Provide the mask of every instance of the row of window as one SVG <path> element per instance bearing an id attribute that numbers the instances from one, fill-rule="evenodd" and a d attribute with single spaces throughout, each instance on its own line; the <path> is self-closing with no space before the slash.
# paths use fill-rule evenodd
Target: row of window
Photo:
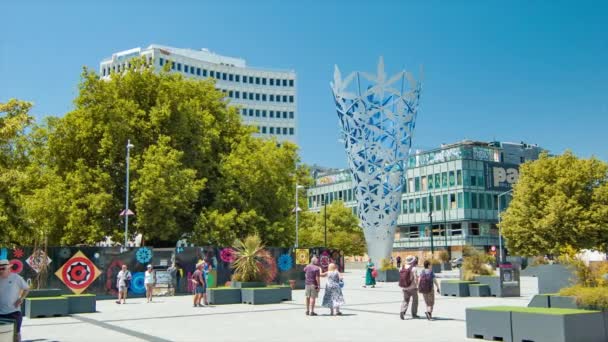
<path id="1" fill-rule="evenodd" d="M 326 194 L 321 194 L 308 197 L 309 203 L 309 208 L 312 208 L 325 205 L 326 204 L 330 204 L 335 201 L 340 201 L 349 202 L 354 200 L 353 189 L 330 192 Z"/>
<path id="2" fill-rule="evenodd" d="M 206 77 L 208 76 L 220 80 L 235 82 L 240 82 L 244 84 L 249 84 L 290 87 L 294 87 L 294 79 L 280 79 L 261 77 L 257 77 L 234 74 L 205 69 L 203 68 L 191 66 L 183 64 L 183 73 Z M 159 61 L 159 65 L 162 66 L 166 63 L 171 63 L 171 70 L 182 71 L 182 64 L 160 58 Z"/>
<path id="3" fill-rule="evenodd" d="M 258 130 L 259 133 L 264 134 L 286 135 L 295 135 L 295 129 L 292 127 L 280 127 L 268 126 L 270 127 L 262 126 L 257 126 Z"/>
<path id="4" fill-rule="evenodd" d="M 246 100 L 259 101 L 267 102 L 288 103 L 294 103 L 294 95 L 285 95 L 265 94 L 255 93 L 243 91 L 238 91 L 219 89 L 222 91 L 230 98 Z"/>
<path id="5" fill-rule="evenodd" d="M 475 209 L 498 210 L 498 196 L 493 194 L 487 193 L 462 192 L 431 196 L 424 196 L 419 198 L 405 199 L 402 202 L 402 214 L 422 213 L 430 211 L 437 211 L 453 209 L 461 208 L 468 209 Z M 501 208 L 505 208 L 506 205 L 504 196 L 501 199 Z"/>
<path id="6" fill-rule="evenodd" d="M 404 186 L 403 193 L 426 191 L 433 189 L 439 189 L 462 185 L 469 186 L 484 186 L 484 175 L 482 171 L 464 170 L 464 178 L 462 170 L 458 170 L 454 171 L 444 172 L 424 176 L 409 178 Z"/>
<path id="7" fill-rule="evenodd" d="M 242 108 L 241 112 L 243 116 L 256 117 L 260 117 L 267 118 L 265 117 L 273 118 L 294 119 L 294 112 L 292 111 L 287 112 L 287 111 L 262 110 L 258 109 L 252 109 Z"/>
<path id="8" fill-rule="evenodd" d="M 462 223 L 453 223 L 448 225 L 442 224 L 433 225 L 433 236 L 460 236 L 463 232 Z M 425 226 L 410 226 L 406 227 L 400 227 L 400 239 L 408 239 L 424 237 L 430 237 L 431 229 Z M 479 222 L 470 222 L 467 231 L 467 235 L 472 236 L 480 236 L 482 232 Z M 484 235 L 497 236 L 497 227 L 495 224 L 491 224 L 488 231 L 484 231 Z"/>

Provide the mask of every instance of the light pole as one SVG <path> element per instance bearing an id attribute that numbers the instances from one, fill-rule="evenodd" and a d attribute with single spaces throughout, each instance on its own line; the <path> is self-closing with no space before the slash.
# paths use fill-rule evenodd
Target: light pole
<path id="1" fill-rule="evenodd" d="M 306 187 L 302 186 L 301 186 L 296 183 L 295 200 L 295 210 L 294 208 L 296 221 L 295 225 L 296 231 L 295 243 L 295 247 L 298 248 L 299 246 L 299 233 L 298 229 L 299 217 L 299 211 L 301 211 L 301 207 L 300 209 L 298 202 L 298 194 L 300 189 L 304 189 Z"/>
<path id="2" fill-rule="evenodd" d="M 513 189 L 512 189 L 505 192 L 499 194 L 497 198 L 498 198 L 498 213 L 499 233 L 499 251 L 500 255 L 499 259 L 499 264 L 500 264 L 504 261 L 503 257 L 502 238 L 501 229 L 502 231 L 501 222 L 501 197 L 506 195 L 510 193 L 512 193 Z"/>
<path id="3" fill-rule="evenodd" d="M 433 234 L 434 236 L 433 228 L 432 211 L 433 211 L 429 206 L 429 212 L 430 228 L 430 240 L 431 258 L 435 257 L 434 256 L 434 239 Z M 429 200 L 432 200 L 432 194 L 431 196 L 429 192 Z"/>
<path id="4" fill-rule="evenodd" d="M 126 190 L 125 209 L 124 213 L 125 219 L 125 227 L 124 248 L 128 247 L 127 246 L 128 240 L 128 231 L 129 209 L 129 168 L 130 154 L 130 150 L 135 146 L 131 143 L 129 138 L 126 148 Z"/>

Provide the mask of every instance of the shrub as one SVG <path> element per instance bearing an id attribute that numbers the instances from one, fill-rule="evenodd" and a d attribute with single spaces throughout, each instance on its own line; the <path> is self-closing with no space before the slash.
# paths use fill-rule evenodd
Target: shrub
<path id="1" fill-rule="evenodd" d="M 576 301 L 578 305 L 584 308 L 600 310 L 604 310 L 608 309 L 608 286 L 596 287 L 587 287 L 579 285 L 577 285 L 570 287 L 561 289 L 559 294 L 565 296 L 572 296 L 576 297 Z"/>
<path id="2" fill-rule="evenodd" d="M 396 270 L 397 269 L 391 262 L 389 258 L 385 258 L 381 259 L 380 267 L 380 271 L 386 271 L 394 269 Z"/>
<path id="3" fill-rule="evenodd" d="M 447 251 L 445 250 L 443 250 L 438 253 L 438 257 L 441 262 L 445 263 L 449 262 L 449 255 Z"/>
<path id="4" fill-rule="evenodd" d="M 264 250 L 264 247 L 259 236 L 253 235 L 254 236 L 249 236 L 243 241 L 236 239 L 233 245 L 236 255 L 235 261 L 230 265 L 234 270 L 233 280 L 236 281 L 248 282 L 257 281 L 263 281 L 267 280 L 272 269 L 269 265 L 272 264 L 272 257 L 268 251 Z"/>
<path id="5" fill-rule="evenodd" d="M 462 276 L 463 280 L 474 280 L 474 277 L 478 275 L 494 275 L 494 269 L 492 265 L 494 261 L 493 257 L 477 251 L 471 252 L 471 254 L 463 258 L 462 271 Z"/>
<path id="6" fill-rule="evenodd" d="M 541 256 L 538 256 L 534 257 L 531 263 L 531 266 L 535 266 L 548 264 L 549 262 L 544 258 L 546 257 Z"/>
<path id="7" fill-rule="evenodd" d="M 462 249 L 462 253 L 463 257 L 465 257 L 475 255 L 479 253 L 479 251 L 473 247 L 468 245 L 464 245 Z"/>

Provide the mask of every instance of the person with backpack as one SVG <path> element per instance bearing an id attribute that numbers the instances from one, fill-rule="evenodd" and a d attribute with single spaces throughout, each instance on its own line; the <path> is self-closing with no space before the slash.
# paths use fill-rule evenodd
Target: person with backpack
<path id="1" fill-rule="evenodd" d="M 435 275 L 431 268 L 431 263 L 429 260 L 425 260 L 423 265 L 425 266 L 420 275 L 419 280 L 418 291 L 422 294 L 427 308 L 425 314 L 428 320 L 432 320 L 432 313 L 435 299 L 434 292 L 434 286 L 436 289 L 437 293 L 440 293 L 440 289 Z"/>
<path id="2" fill-rule="evenodd" d="M 116 285 L 118 289 L 118 300 L 115 302 L 118 304 L 126 304 L 126 300 L 128 291 L 132 277 L 130 272 L 128 270 L 127 265 L 123 264 L 121 270 L 117 276 L 117 283 Z"/>
<path id="3" fill-rule="evenodd" d="M 192 275 L 191 280 L 195 287 L 194 291 L 193 306 L 196 307 L 202 307 L 201 302 L 204 295 L 205 297 L 206 287 L 206 282 L 203 271 L 204 263 L 200 262 L 196 264 L 196 270 Z"/>
<path id="4" fill-rule="evenodd" d="M 412 299 L 412 306 L 411 310 L 412 318 L 420 318 L 417 314 L 418 298 L 418 281 L 415 267 L 417 258 L 414 256 L 408 256 L 405 260 L 405 264 L 400 271 L 399 285 L 402 289 L 403 295 L 403 301 L 401 306 L 400 317 L 403 321 L 410 302 Z"/>

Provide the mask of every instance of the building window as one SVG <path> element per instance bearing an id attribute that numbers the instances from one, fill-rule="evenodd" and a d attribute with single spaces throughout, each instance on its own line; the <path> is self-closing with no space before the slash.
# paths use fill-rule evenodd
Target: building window
<path id="1" fill-rule="evenodd" d="M 256 117 L 260 117 L 260 110 L 255 110 L 255 115 Z"/>
<path id="2" fill-rule="evenodd" d="M 245 99 L 246 100 L 248 96 L 248 93 L 244 91 L 243 92 L 243 99 Z"/>
<path id="3" fill-rule="evenodd" d="M 239 91 L 235 91 L 235 96 L 238 100 L 240 97 L 240 92 Z"/>
<path id="4" fill-rule="evenodd" d="M 457 208 L 456 195 L 457 194 L 450 194 L 449 197 L 450 205 L 450 209 L 455 209 Z"/>
<path id="5" fill-rule="evenodd" d="M 470 231 L 470 235 L 475 236 L 479 236 L 480 234 L 479 223 L 472 222 L 474 223 L 471 223 Z"/>
<path id="6" fill-rule="evenodd" d="M 294 119 L 294 112 L 289 112 L 289 117 L 290 119 Z"/>
<path id="7" fill-rule="evenodd" d="M 283 95 L 283 102 L 286 103 L 287 103 L 288 99 L 289 98 L 285 95 Z"/>
<path id="8" fill-rule="evenodd" d="M 485 209 L 485 194 L 481 193 L 478 194 L 479 209 Z"/>
<path id="9" fill-rule="evenodd" d="M 269 116 L 270 118 L 274 118 L 274 111 L 271 110 Z"/>
<path id="10" fill-rule="evenodd" d="M 256 101 L 259 101 L 260 99 L 260 94 L 258 93 L 255 94 Z"/>
<path id="11" fill-rule="evenodd" d="M 254 94 L 253 93 L 249 93 L 249 100 L 253 100 L 254 98 Z"/>
<path id="12" fill-rule="evenodd" d="M 285 111 L 284 113 L 283 111 L 283 118 L 286 119 L 287 119 L 288 115 L 289 114 Z"/>
<path id="13" fill-rule="evenodd" d="M 416 198 L 415 202 L 416 208 L 416 213 L 419 213 L 421 209 L 421 207 L 420 198 Z"/>
<path id="14" fill-rule="evenodd" d="M 457 185 L 462 185 L 462 170 L 457 170 L 456 175 L 457 181 Z"/>
<path id="15" fill-rule="evenodd" d="M 262 117 L 266 117 L 267 115 L 267 111 L 266 110 L 262 110 Z"/>
<path id="16" fill-rule="evenodd" d="M 456 235 L 462 235 L 462 225 L 459 223 L 455 224 L 451 224 L 451 235 L 455 236 Z"/>
<path id="17" fill-rule="evenodd" d="M 283 135 L 287 135 L 288 130 L 287 127 L 283 127 Z"/>
<path id="18" fill-rule="evenodd" d="M 262 94 L 262 101 L 266 101 L 267 99 L 267 98 L 266 94 Z"/>
<path id="19" fill-rule="evenodd" d="M 249 78 L 249 82 L 250 84 L 254 84 L 254 77 L 250 76 Z"/>
<path id="20" fill-rule="evenodd" d="M 227 74 L 226 73 L 222 73 L 222 78 L 223 80 L 227 80 Z"/>
<path id="21" fill-rule="evenodd" d="M 477 193 L 471 193 L 471 203 L 472 209 L 478 209 Z"/>
<path id="22" fill-rule="evenodd" d="M 255 81 L 257 82 L 255 82 L 258 86 L 260 83 L 260 78 L 258 77 L 257 76 Z"/>
<path id="23" fill-rule="evenodd" d="M 414 188 L 414 182 L 413 178 L 409 178 L 408 181 L 408 188 L 410 192 L 414 192 L 412 191 Z"/>
<path id="24" fill-rule="evenodd" d="M 272 95 L 269 95 L 269 101 L 272 102 L 274 101 L 274 95 L 270 94 Z"/>
<path id="25" fill-rule="evenodd" d="M 274 127 L 270 126 L 272 127 L 269 127 L 269 132 L 270 134 L 274 134 Z"/>
<path id="26" fill-rule="evenodd" d="M 160 57 L 162 58 L 159 58 L 159 65 L 162 66 L 164 65 L 164 58 Z"/>
<path id="27" fill-rule="evenodd" d="M 184 65 L 184 72 L 187 73 L 189 72 L 189 66 L 188 65 Z"/>
<path id="28" fill-rule="evenodd" d="M 428 188 L 429 190 L 433 189 L 434 179 L 432 174 L 427 176 L 428 184 Z"/>
<path id="29" fill-rule="evenodd" d="M 458 194 L 458 200 L 457 202 L 458 208 L 463 208 L 464 205 L 463 200 L 463 194 L 464 193 L 460 192 Z"/>
<path id="30" fill-rule="evenodd" d="M 270 78 L 269 81 L 269 85 L 272 86 L 274 85 L 274 79 Z"/>
<path id="31" fill-rule="evenodd" d="M 235 82 L 240 82 L 240 75 L 235 75 Z"/>
<path id="32" fill-rule="evenodd" d="M 445 194 L 442 196 L 443 200 L 443 204 L 442 202 L 443 208 L 445 210 L 449 209 L 448 204 L 448 196 L 449 195 Z"/>
<path id="33" fill-rule="evenodd" d="M 434 211 L 433 198 L 433 196 L 428 196 L 428 202 L 429 210 L 430 212 Z"/>
<path id="34" fill-rule="evenodd" d="M 442 176 L 438 173 L 436 174 L 435 175 L 435 183 L 434 188 L 437 189 L 441 188 L 441 183 L 440 176 Z"/>
<path id="35" fill-rule="evenodd" d="M 195 73 L 195 68 L 194 67 L 190 67 L 190 72 L 193 76 Z"/>
<path id="36" fill-rule="evenodd" d="M 470 178 L 470 185 L 472 186 L 476 186 L 477 184 L 477 180 L 476 175 L 471 175 Z"/>
<path id="37" fill-rule="evenodd" d="M 203 77 L 207 77 L 207 70 L 205 69 L 201 70 L 203 71 Z"/>
<path id="38" fill-rule="evenodd" d="M 241 109 L 242 115 L 246 116 L 247 114 L 247 109 L 243 108 L 242 111 Z"/>
<path id="39" fill-rule="evenodd" d="M 453 171 L 449 171 L 449 185 L 452 186 L 450 187 L 455 186 L 456 181 L 455 178 L 455 172 Z"/>
<path id="40" fill-rule="evenodd" d="M 421 199 L 422 211 L 423 212 L 427 212 L 427 199 L 428 198 L 424 197 Z"/>
<path id="41" fill-rule="evenodd" d="M 493 202 L 492 195 L 488 193 L 487 195 L 486 193 L 486 199 L 487 209 L 489 210 L 493 210 Z"/>
<path id="42" fill-rule="evenodd" d="M 408 213 L 407 208 L 408 210 L 407 205 L 407 200 L 402 200 L 402 205 L 401 210 L 402 214 L 406 214 Z"/>
<path id="43" fill-rule="evenodd" d="M 215 77 L 215 73 L 212 69 L 210 72 L 210 77 L 216 78 Z"/>
<path id="44" fill-rule="evenodd" d="M 426 176 L 422 176 L 421 179 L 421 191 L 426 191 L 428 187 L 427 178 Z"/>
<path id="45" fill-rule="evenodd" d="M 409 206 L 409 213 L 414 213 L 415 209 L 414 208 L 414 201 L 413 199 L 409 199 L 408 204 L 409 202 L 408 208 Z"/>
<path id="46" fill-rule="evenodd" d="M 231 99 L 233 96 L 233 92 L 231 89 L 228 93 L 228 95 Z"/>
<path id="47" fill-rule="evenodd" d="M 267 129 L 266 126 L 262 126 L 262 133 L 265 134 L 266 134 Z"/>
<path id="48" fill-rule="evenodd" d="M 228 80 L 231 81 L 233 81 L 233 74 L 229 74 L 228 76 Z"/>
<path id="49" fill-rule="evenodd" d="M 201 75 L 201 68 L 197 68 L 196 72 L 198 77 L 199 76 Z"/>
<path id="50" fill-rule="evenodd" d="M 287 80 L 285 79 L 283 79 L 283 86 L 286 87 L 287 85 Z"/>
<path id="51" fill-rule="evenodd" d="M 243 83 L 248 83 L 248 77 L 247 76 L 243 76 Z"/>
<path id="52" fill-rule="evenodd" d="M 289 129 L 289 133 L 290 135 L 294 135 L 295 133 L 295 131 L 293 127 L 290 127 Z"/>
<path id="53" fill-rule="evenodd" d="M 181 65 L 182 67 L 181 63 L 178 63 L 177 66 L 177 70 L 180 71 L 181 71 Z"/>
<path id="54" fill-rule="evenodd" d="M 267 81 L 267 79 L 266 78 L 262 78 L 262 85 L 266 85 Z"/>
<path id="55" fill-rule="evenodd" d="M 280 95 L 276 95 L 275 97 L 275 101 L 277 102 L 281 102 L 280 99 L 281 101 L 281 96 Z"/>
<path id="56" fill-rule="evenodd" d="M 441 197 L 442 196 L 438 195 L 436 196 L 435 197 L 434 205 L 435 203 L 435 210 L 438 211 L 442 210 L 441 209 Z"/>
<path id="57" fill-rule="evenodd" d="M 252 117 L 254 116 L 254 110 L 253 109 L 249 109 L 249 116 Z"/>
<path id="58" fill-rule="evenodd" d="M 420 177 L 415 177 L 415 192 L 419 192 L 420 190 Z"/>
<path id="59" fill-rule="evenodd" d="M 442 172 L 442 186 L 443 188 L 447 188 L 448 187 L 448 183 L 447 172 Z"/>
<path id="60" fill-rule="evenodd" d="M 291 95 L 289 97 L 289 102 L 292 103 L 294 102 L 294 97 L 295 96 Z"/>
<path id="61" fill-rule="evenodd" d="M 292 87 L 294 86 L 294 80 L 289 80 L 289 86 Z"/>

